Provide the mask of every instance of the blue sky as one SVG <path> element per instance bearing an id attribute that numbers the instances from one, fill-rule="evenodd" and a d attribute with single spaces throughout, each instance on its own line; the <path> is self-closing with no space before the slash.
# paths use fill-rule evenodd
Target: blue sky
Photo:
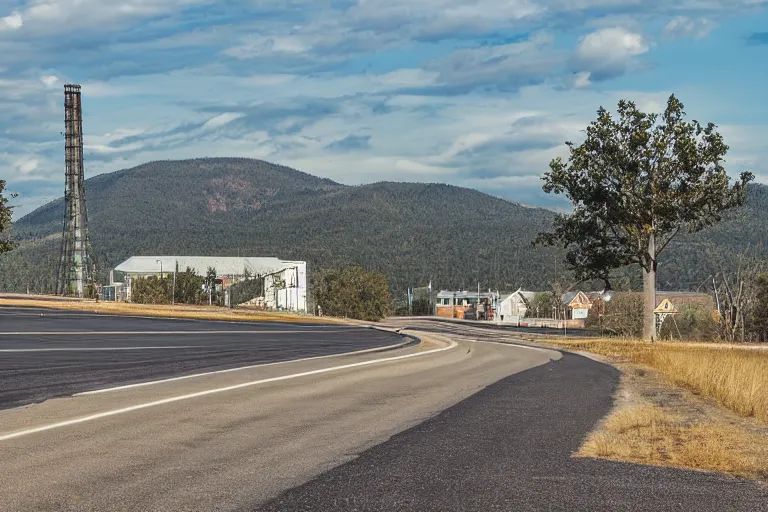
<path id="1" fill-rule="evenodd" d="M 620 98 L 634 99 L 643 110 L 660 111 L 670 93 L 678 94 L 691 118 L 718 123 L 731 149 L 727 163 L 733 176 L 748 168 L 767 184 L 768 132 L 768 0 L 402 0 L 281 0 L 251 1 L 167 0 L 0 0 L 0 176 L 18 193 L 16 218 L 63 194 L 63 84 L 80 83 L 83 89 L 87 177 L 157 160 L 215 156 L 254 157 L 286 165 L 350 185 L 384 180 L 442 182 L 470 187 L 527 204 L 559 208 L 561 201 L 542 193 L 540 177 L 553 157 L 565 154 L 565 140 L 577 140 L 601 104 L 612 109 Z"/>

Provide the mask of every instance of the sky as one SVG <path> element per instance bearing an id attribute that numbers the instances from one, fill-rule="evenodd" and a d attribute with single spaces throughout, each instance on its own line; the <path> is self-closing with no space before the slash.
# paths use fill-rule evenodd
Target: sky
<path id="1" fill-rule="evenodd" d="M 441 182 L 468 187 L 529 205 L 563 208 L 563 199 L 543 193 L 541 178 L 552 158 L 567 155 L 565 141 L 578 141 L 601 105 L 613 110 L 621 98 L 632 100 L 645 111 L 660 112 L 672 92 L 684 102 L 690 119 L 717 123 L 731 148 L 726 165 L 732 176 L 749 169 L 766 184 L 768 101 L 764 101 L 768 72 L 768 0 L 241 0 L 0 0 L 0 177 L 17 196 L 15 219 L 64 194 L 63 84 L 81 83 L 83 94 L 86 178 L 152 161 L 218 156 L 259 158 L 351 185 L 381 181 Z"/>

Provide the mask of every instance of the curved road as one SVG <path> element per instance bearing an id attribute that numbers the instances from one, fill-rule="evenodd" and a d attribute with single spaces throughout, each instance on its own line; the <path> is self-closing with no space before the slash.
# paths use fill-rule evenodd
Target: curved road
<path id="1" fill-rule="evenodd" d="M 339 325 L 258 323 L 251 324 L 152 318 L 120 317 L 40 309 L 0 308 L 0 409 L 15 407 L 98 388 L 258 364 L 272 363 L 395 345 L 401 342 L 401 338 L 393 334 L 365 328 Z"/>
<path id="2" fill-rule="evenodd" d="M 570 454 L 610 408 L 619 373 L 611 367 L 584 358 L 535 347 L 512 345 L 513 337 L 476 328 L 461 331 L 417 321 L 413 327 L 437 332 L 419 331 L 425 343 L 383 351 L 358 352 L 194 376 L 187 371 L 159 382 L 132 378 L 126 387 L 56 399 L 0 411 L 0 501 L 7 510 L 301 510 L 314 511 L 479 510 L 766 510 L 768 492 L 752 483 L 709 474 L 572 458 Z M 363 328 L 324 333 L 325 345 L 348 342 L 353 349 L 390 344 L 400 339 Z M 302 355 L 302 344 L 316 351 L 319 342 L 296 326 L 282 326 L 285 343 L 297 345 L 294 357 Z M 115 331 L 110 322 L 127 322 L 133 330 L 156 332 L 154 320 L 102 319 L 104 330 Z M 250 344 L 258 345 L 274 333 L 248 333 Z M 116 365 L 131 351 L 111 351 Z M 141 343 L 157 342 L 159 334 L 141 336 Z M 242 325 L 243 332 L 259 330 L 253 326 Z M 211 331 L 221 330 L 223 324 L 212 324 Z M 202 339 L 219 339 L 211 332 Z"/>

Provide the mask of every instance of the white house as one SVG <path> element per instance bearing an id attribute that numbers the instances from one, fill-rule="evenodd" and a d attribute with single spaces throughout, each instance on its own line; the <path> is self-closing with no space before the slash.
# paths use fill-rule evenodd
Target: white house
<path id="1" fill-rule="evenodd" d="M 535 292 L 519 289 L 503 299 L 500 304 L 497 319 L 502 323 L 512 323 L 517 324 L 525 317 L 530 306 L 535 296 Z"/>
<path id="2" fill-rule="evenodd" d="M 182 272 L 191 267 L 198 276 L 205 276 L 208 268 L 214 268 L 218 277 L 230 284 L 243 280 L 247 276 L 264 278 L 264 303 L 268 308 L 295 311 L 307 311 L 307 272 L 306 261 L 287 261 L 272 257 L 216 257 L 194 256 L 133 256 L 113 269 L 124 274 L 124 299 L 131 301 L 131 281 L 138 277 L 165 275 L 172 275 L 175 268 Z"/>

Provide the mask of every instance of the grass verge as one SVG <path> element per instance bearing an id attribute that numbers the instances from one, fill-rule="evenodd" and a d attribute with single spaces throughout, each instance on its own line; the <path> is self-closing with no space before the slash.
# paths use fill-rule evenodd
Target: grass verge
<path id="1" fill-rule="evenodd" d="M 0 298 L 0 306 L 36 307 L 40 308 L 75 311 L 81 311 L 130 316 L 144 316 L 207 320 L 232 321 L 281 322 L 340 324 L 345 322 L 333 318 L 275 312 L 271 312 L 237 309 L 226 309 L 217 307 L 180 305 L 153 305 L 87 301 L 68 301 Z"/>
<path id="2" fill-rule="evenodd" d="M 768 443 L 764 437 L 723 421 L 717 421 L 704 424 L 691 424 L 685 416 L 672 413 L 656 405 L 644 404 L 621 409 L 609 416 L 600 429 L 587 438 L 576 456 L 601 458 L 638 463 L 716 471 L 749 478 L 768 479 L 768 471 L 763 458 L 768 455 Z"/>
<path id="3" fill-rule="evenodd" d="M 669 343 L 653 343 L 604 339 L 588 340 L 550 340 L 554 345 L 573 350 L 582 350 L 649 367 L 657 370 L 674 384 L 690 390 L 696 394 L 713 399 L 729 409 L 744 417 L 753 417 L 768 424 L 768 350 L 752 349 L 736 345 Z"/>
<path id="4" fill-rule="evenodd" d="M 571 350 L 589 352 L 622 370 L 621 385 L 617 393 L 613 412 L 589 435 L 575 456 L 604 458 L 619 461 L 714 471 L 768 481 L 768 390 L 768 351 L 729 345 L 674 343 L 651 343 L 607 339 L 549 340 L 545 343 Z"/>

